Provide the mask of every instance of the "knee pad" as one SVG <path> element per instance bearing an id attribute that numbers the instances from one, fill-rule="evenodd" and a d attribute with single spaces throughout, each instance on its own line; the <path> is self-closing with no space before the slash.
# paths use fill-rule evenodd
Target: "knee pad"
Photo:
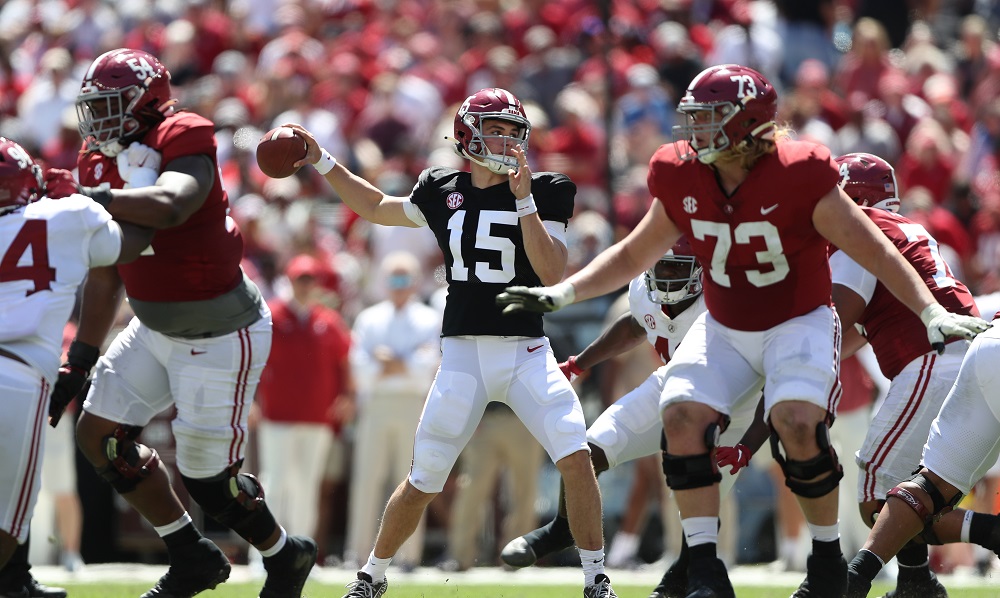
<path id="1" fill-rule="evenodd" d="M 160 460 L 156 450 L 134 441 L 144 428 L 137 426 L 130 426 L 119 424 L 111 435 L 105 437 L 102 442 L 102 446 L 109 463 L 96 468 L 97 473 L 111 484 L 119 494 L 125 494 L 134 490 L 138 484 L 149 476 L 159 466 Z"/>
<path id="2" fill-rule="evenodd" d="M 944 514 L 951 511 L 964 495 L 958 491 L 950 501 L 946 501 L 941 493 L 928 478 L 918 472 L 912 477 L 896 486 L 887 493 L 887 498 L 895 497 L 914 510 L 925 524 L 925 529 L 921 536 L 928 534 L 935 540 L 936 536 L 928 528 L 934 524 Z M 932 512 L 927 509 L 912 491 L 919 488 L 930 497 L 932 502 Z"/>
<path id="3" fill-rule="evenodd" d="M 205 512 L 220 523 L 228 527 L 252 544 L 262 541 L 272 534 L 277 524 L 264 501 L 264 493 L 262 485 L 253 475 L 238 473 L 243 461 L 241 460 L 214 477 L 195 479 L 181 475 L 184 484 L 190 495 L 202 508 Z"/>
<path id="4" fill-rule="evenodd" d="M 673 490 L 686 490 L 709 486 L 721 482 L 722 476 L 718 469 L 714 455 L 722 432 L 728 424 L 728 418 L 721 415 L 719 421 L 709 424 L 705 429 L 704 439 L 708 452 L 697 455 L 677 456 L 667 453 L 667 443 L 664 435 L 661 440 L 662 454 L 662 467 L 668 486 Z"/>
<path id="5" fill-rule="evenodd" d="M 807 498 L 819 498 L 835 490 L 843 476 L 843 469 L 838 460 L 835 450 L 830 442 L 828 425 L 824 420 L 816 424 L 816 437 L 820 452 L 816 457 L 803 461 L 784 458 L 780 451 L 779 439 L 772 426 L 770 438 L 772 455 L 781 468 L 786 480 L 786 485 L 794 494 Z M 820 480 L 807 481 L 824 474 L 830 474 Z"/>

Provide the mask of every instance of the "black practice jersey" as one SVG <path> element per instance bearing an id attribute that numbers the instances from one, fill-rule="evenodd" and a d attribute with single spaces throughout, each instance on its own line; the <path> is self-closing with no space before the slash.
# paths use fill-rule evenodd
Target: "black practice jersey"
<path id="1" fill-rule="evenodd" d="M 507 180 L 483 190 L 472 186 L 470 173 L 442 167 L 434 167 L 423 171 L 410 196 L 411 202 L 421 210 L 445 257 L 446 276 L 449 286 L 443 321 L 443 336 L 474 335 L 543 337 L 541 314 L 523 312 L 504 316 L 495 302 L 496 295 L 513 285 L 540 286 L 542 282 L 532 268 L 525 250 L 515 205 L 515 199 Z M 532 192 L 541 220 L 566 223 L 574 210 L 575 184 L 562 173 L 532 173 Z"/>

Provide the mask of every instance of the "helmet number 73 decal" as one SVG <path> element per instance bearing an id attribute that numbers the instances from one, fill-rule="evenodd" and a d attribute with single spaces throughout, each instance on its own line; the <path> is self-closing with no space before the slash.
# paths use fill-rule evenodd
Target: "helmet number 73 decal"
<path id="1" fill-rule="evenodd" d="M 734 243 L 742 245 L 750 243 L 753 238 L 762 238 L 766 245 L 766 251 L 757 251 L 755 256 L 759 264 L 772 266 L 770 271 L 754 270 L 746 270 L 746 276 L 749 282 L 758 288 L 777 283 L 786 278 L 789 272 L 788 260 L 784 254 L 778 230 L 772 223 L 765 221 L 744 222 L 732 229 L 728 223 L 723 223 L 691 219 L 693 237 L 703 241 L 710 237 L 717 238 L 709 270 L 710 276 L 715 283 L 723 287 L 732 287 L 730 276 L 726 271 L 727 258 Z"/>

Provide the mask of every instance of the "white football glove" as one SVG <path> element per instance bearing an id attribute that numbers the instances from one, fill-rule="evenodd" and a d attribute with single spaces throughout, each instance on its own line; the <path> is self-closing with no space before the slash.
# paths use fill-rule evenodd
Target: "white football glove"
<path id="1" fill-rule="evenodd" d="M 941 355 L 944 351 L 946 337 L 956 336 L 971 340 L 992 326 L 989 322 L 977 317 L 956 314 L 949 312 L 940 304 L 934 303 L 925 308 L 920 315 L 921 320 L 927 328 L 928 339 L 933 349 Z"/>
<path id="2" fill-rule="evenodd" d="M 521 311 L 540 312 L 553 312 L 573 302 L 575 298 L 575 290 L 571 283 L 563 282 L 550 287 L 529 287 L 519 286 L 507 287 L 504 292 L 497 295 L 496 302 L 498 306 L 504 307 L 502 314 L 510 314 Z"/>
<path id="3" fill-rule="evenodd" d="M 161 154 L 154 149 L 138 142 L 134 142 L 116 157 L 119 174 L 126 184 L 124 188 L 136 188 L 154 185 L 159 175 L 161 163 Z"/>

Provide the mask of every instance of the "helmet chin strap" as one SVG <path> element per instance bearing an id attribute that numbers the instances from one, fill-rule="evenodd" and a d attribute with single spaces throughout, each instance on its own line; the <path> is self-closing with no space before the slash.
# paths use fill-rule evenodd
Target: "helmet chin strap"
<path id="1" fill-rule="evenodd" d="M 516 173 L 518 170 L 518 165 L 515 159 L 512 165 L 505 161 L 505 157 L 497 157 L 491 154 L 484 159 L 480 159 L 473 156 L 468 156 L 471 161 L 484 167 L 496 174 L 507 174 L 508 170 L 513 169 Z"/>
<path id="2" fill-rule="evenodd" d="M 107 157 L 112 158 L 116 158 L 121 152 L 125 150 L 125 147 L 121 145 L 117 139 L 108 143 L 101 145 L 99 149 L 100 152 Z"/>

